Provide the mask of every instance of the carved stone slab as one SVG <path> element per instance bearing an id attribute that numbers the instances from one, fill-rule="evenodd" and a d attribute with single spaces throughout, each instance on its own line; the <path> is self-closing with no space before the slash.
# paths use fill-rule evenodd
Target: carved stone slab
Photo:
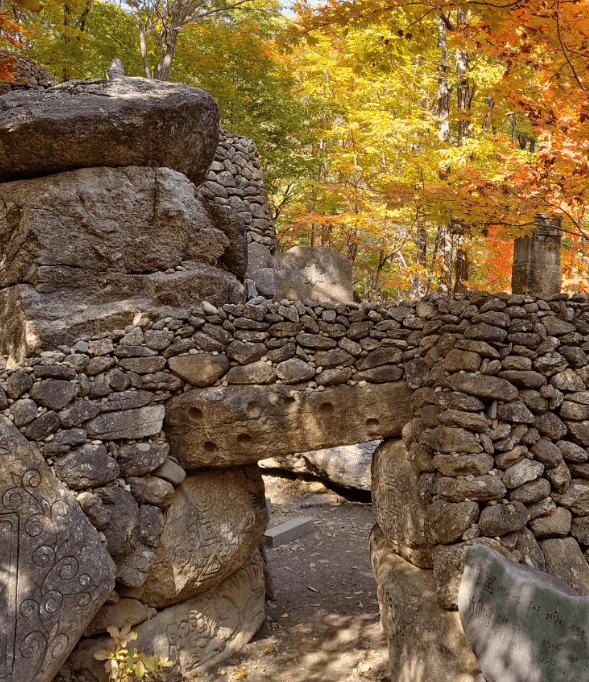
<path id="1" fill-rule="evenodd" d="M 138 637 L 132 646 L 148 654 L 168 657 L 175 665 L 163 673 L 163 682 L 175 682 L 201 679 L 198 673 L 230 656 L 250 641 L 263 623 L 265 598 L 263 566 L 260 553 L 256 550 L 244 565 L 218 585 L 181 603 L 161 610 L 156 616 L 136 627 Z M 66 663 L 65 670 L 77 675 L 84 673 L 87 678 L 102 682 L 109 682 L 103 663 L 94 659 L 94 652 L 106 646 L 109 640 L 105 638 L 90 638 L 80 642 Z"/>
<path id="2" fill-rule="evenodd" d="M 262 477 L 256 464 L 220 470 L 203 471 L 187 478 L 178 488 L 168 511 L 165 525 L 156 553 L 156 557 L 144 586 L 143 601 L 149 605 L 159 608 L 177 603 L 213 587 L 239 568 L 259 545 L 266 528 L 268 517 Z"/>
<path id="3" fill-rule="evenodd" d="M 480 545 L 474 545 L 468 552 L 458 600 L 459 612 L 463 628 L 480 665 L 487 682 L 587 682 L 589 678 L 589 599 L 581 596 L 566 583 L 549 575 L 510 561 L 491 549 Z"/>
<path id="4" fill-rule="evenodd" d="M 102 546 L 97 533 L 70 492 L 51 472 L 34 448 L 6 418 L 0 415 L 0 681 L 5 682 L 50 682 L 105 599 L 114 587 L 114 565 Z"/>
<path id="5" fill-rule="evenodd" d="M 379 384 L 370 384 L 364 387 L 345 385 L 326 388 L 323 392 L 305 393 L 284 385 L 262 386 L 258 385 L 218 387 L 196 389 L 175 397 L 167 403 L 165 429 L 170 445 L 170 451 L 184 468 L 223 467 L 255 462 L 262 459 L 343 445 L 349 445 L 391 436 L 398 436 L 410 417 L 409 399 L 412 392 L 404 381 Z"/>

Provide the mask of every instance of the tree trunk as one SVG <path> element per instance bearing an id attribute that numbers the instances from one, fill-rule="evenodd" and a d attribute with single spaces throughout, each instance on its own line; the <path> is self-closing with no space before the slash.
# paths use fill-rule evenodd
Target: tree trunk
<path id="1" fill-rule="evenodd" d="M 449 118 L 450 92 L 448 82 L 447 47 L 447 30 L 446 25 L 440 16 L 438 19 L 438 46 L 440 50 L 440 63 L 438 69 L 438 94 L 437 98 L 438 104 L 439 139 L 444 142 L 448 142 L 450 133 Z"/>
<path id="2" fill-rule="evenodd" d="M 470 136 L 470 88 L 469 79 L 467 75 L 469 63 L 468 56 L 463 50 L 457 48 L 456 53 L 457 98 L 457 102 L 459 111 L 458 132 L 458 145 L 461 146 L 465 138 Z M 459 26 L 467 22 L 467 16 L 465 11 L 459 9 L 457 12 L 457 22 Z"/>
<path id="3" fill-rule="evenodd" d="M 446 294 L 450 293 L 452 285 L 452 235 L 448 225 L 441 225 L 438 227 L 437 244 L 437 256 L 441 263 L 440 282 L 438 288 Z"/>

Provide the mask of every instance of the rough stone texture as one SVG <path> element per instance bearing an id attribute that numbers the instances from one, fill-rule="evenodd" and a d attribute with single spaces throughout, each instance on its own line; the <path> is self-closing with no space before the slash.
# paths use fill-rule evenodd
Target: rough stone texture
<path id="1" fill-rule="evenodd" d="M 492 537 L 503 536 L 514 531 L 524 528 L 529 520 L 529 514 L 523 503 L 516 501 L 506 504 L 497 504 L 492 506 L 488 506 L 481 512 L 479 520 L 479 529 L 482 535 Z"/>
<path id="2" fill-rule="evenodd" d="M 458 608 L 459 591 L 467 555 L 470 548 L 474 545 L 483 545 L 491 548 L 510 559 L 514 558 L 511 552 L 497 541 L 490 538 L 475 538 L 477 539 L 448 546 L 439 545 L 434 555 L 434 578 L 438 603 L 444 608 L 453 610 Z"/>
<path id="3" fill-rule="evenodd" d="M 549 296 L 560 293 L 561 277 L 560 253 L 562 234 L 561 225 L 562 219 L 557 216 L 550 216 L 546 214 L 538 213 L 535 218 L 535 226 L 529 236 L 517 238 L 514 243 L 514 256 L 512 270 L 512 289 L 514 294 L 520 294 L 542 296 Z"/>
<path id="4" fill-rule="evenodd" d="M 440 544 L 450 544 L 459 540 L 463 534 L 471 525 L 477 521 L 479 514 L 479 505 L 473 501 L 457 503 L 453 503 L 442 500 L 436 500 L 428 507 L 425 534 L 426 540 L 433 545 Z"/>
<path id="5" fill-rule="evenodd" d="M 136 409 L 105 413 L 96 417 L 85 424 L 88 435 L 107 440 L 132 439 L 151 436 L 160 433 L 166 409 L 161 405 L 154 405 Z"/>
<path id="6" fill-rule="evenodd" d="M 468 393 L 479 397 L 506 400 L 514 400 L 518 397 L 517 389 L 509 381 L 495 377 L 476 374 L 464 373 L 466 374 L 454 374 L 449 380 L 449 385 L 456 391 Z"/>
<path id="7" fill-rule="evenodd" d="M 203 387 L 211 385 L 229 369 L 229 361 L 226 355 L 220 355 L 214 356 L 206 353 L 196 355 L 180 356 L 172 357 L 168 360 L 168 364 L 172 372 L 194 386 Z"/>
<path id="8" fill-rule="evenodd" d="M 149 605 L 159 608 L 183 601 L 218 584 L 241 566 L 261 541 L 268 519 L 263 482 L 257 465 L 204 472 L 189 477 L 180 485 L 168 510 L 164 531 L 156 551 L 156 557 L 144 587 L 142 600 Z"/>
<path id="9" fill-rule="evenodd" d="M 578 592 L 583 595 L 589 594 L 589 566 L 582 553 L 576 540 L 572 536 L 562 538 L 553 538 L 544 540 L 539 543 L 543 551 L 546 563 L 546 569 L 549 574 L 566 582 Z"/>
<path id="10" fill-rule="evenodd" d="M 353 301 L 352 290 L 352 263 L 332 248 L 316 247 L 304 247 L 298 246 L 289 250 L 280 256 L 275 273 L 275 299 L 322 301 L 338 303 L 349 303 Z"/>
<path id="11" fill-rule="evenodd" d="M 372 566 L 377 583 L 381 617 L 388 644 L 391 673 L 391 682 L 407 682 L 414 680 L 421 682 L 475 682 L 480 669 L 462 630 L 457 613 L 444 610 L 436 601 L 436 591 L 432 571 L 420 570 L 397 555 L 387 542 L 384 533 L 375 525 L 370 536 L 370 546 Z"/>
<path id="12" fill-rule="evenodd" d="M 228 237 L 216 228 L 196 195 L 196 189 L 186 177 L 172 170 L 131 167 L 122 169 L 91 168 L 34 180 L 0 184 L 0 233 L 3 245 L 0 251 L 0 317 L 4 326 L 0 351 L 19 359 L 36 349 L 55 348 L 62 344 L 71 345 L 78 335 L 107 331 L 132 323 L 138 311 L 165 314 L 180 307 L 191 308 L 205 297 L 217 304 L 229 302 L 238 283 L 234 275 L 215 266 L 229 245 Z M 180 271 L 162 271 L 177 267 L 185 268 Z"/>
<path id="13" fill-rule="evenodd" d="M 223 467 L 254 462 L 272 456 L 281 456 L 399 435 L 403 426 L 409 419 L 409 389 L 404 382 L 359 387 L 346 385 L 326 388 L 323 392 L 304 393 L 284 386 L 233 386 L 193 390 L 171 399 L 167 404 L 165 428 L 172 454 L 186 468 L 197 468 L 209 466 Z"/>
<path id="14" fill-rule="evenodd" d="M 156 615 L 156 610 L 148 607 L 136 599 L 122 598 L 115 604 L 109 604 L 102 606 L 84 633 L 85 638 L 86 637 L 107 632 L 109 626 L 114 626 L 121 629 L 128 624 L 135 626 Z"/>
<path id="15" fill-rule="evenodd" d="M 435 547 L 426 538 L 426 503 L 420 493 L 420 472 L 412 462 L 403 441 L 390 439 L 383 442 L 374 453 L 372 467 L 372 495 L 374 516 L 392 550 L 412 563 L 423 568 L 432 568 L 432 553 Z"/>
<path id="16" fill-rule="evenodd" d="M 514 563 L 485 547 L 472 547 L 469 553 L 460 590 L 459 609 L 461 623 L 480 665 L 486 682 L 518 682 L 528 680 L 539 682 L 564 682 L 568 680 L 582 680 L 586 675 L 586 645 L 581 634 L 586 618 L 586 602 L 564 582 L 532 568 Z"/>
<path id="17" fill-rule="evenodd" d="M 85 444 L 80 448 L 59 459 L 54 466 L 57 477 L 74 490 L 101 486 L 113 481 L 120 475 L 120 468 L 117 462 L 108 452 L 104 445 Z"/>
<path id="18" fill-rule="evenodd" d="M 5 417 L 0 416 L 0 627 L 2 645 L 0 661 L 0 676 L 10 682 L 50 682 L 114 586 L 114 565 L 101 544 L 98 533 L 92 526 L 69 490 L 54 477 L 36 450 Z"/>
<path id="19" fill-rule="evenodd" d="M 164 682 L 180 679 L 194 679 L 204 670 L 236 652 L 253 637 L 264 621 L 264 579 L 262 561 L 257 550 L 243 566 L 217 586 L 182 603 L 164 609 L 153 618 L 134 628 L 139 637 L 133 644 L 138 650 L 152 655 L 165 656 L 174 663 L 174 667 L 164 672 Z M 80 642 L 67 662 L 66 670 L 71 673 L 92 675 L 97 682 L 108 682 L 108 677 L 104 669 L 104 664 L 93 659 L 93 653 L 107 644 L 108 640 L 103 638 L 91 638 Z"/>
<path id="20" fill-rule="evenodd" d="M 219 108 L 212 96 L 202 90 L 181 84 L 135 78 L 110 81 L 91 79 L 66 82 L 53 88 L 48 92 L 12 92 L 0 100 L 0 181 L 46 176 L 78 168 L 140 166 L 171 168 L 188 176 L 193 183 L 200 184 L 212 160 L 218 141 Z M 24 154 L 23 149 L 34 149 L 34 153 Z"/>
<path id="21" fill-rule="evenodd" d="M 282 468 L 297 473 L 307 473 L 315 475 L 343 487 L 371 491 L 371 465 L 374 452 L 382 441 L 376 440 L 354 445 L 337 447 L 274 458 L 262 460 L 257 464 L 262 468 Z"/>

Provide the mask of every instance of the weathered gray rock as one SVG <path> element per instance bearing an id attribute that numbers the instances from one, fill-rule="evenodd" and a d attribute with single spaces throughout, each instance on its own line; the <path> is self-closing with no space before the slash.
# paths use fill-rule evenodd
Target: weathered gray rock
<path id="1" fill-rule="evenodd" d="M 213 262 L 222 256 L 229 242 L 225 235 L 215 227 L 196 195 L 196 188 L 185 176 L 167 168 L 130 167 L 122 169 L 90 168 L 33 180 L 4 183 L 0 187 L 0 199 L 6 208 L 0 223 L 0 231 L 5 245 L 1 254 L 3 266 L 0 282 L 4 287 L 30 280 L 36 284 L 39 280 L 38 268 L 44 266 L 68 266 L 115 273 L 138 273 L 153 272 L 180 265 L 182 261 Z M 159 202 L 151 200 L 155 193 Z M 35 274 L 30 270 L 35 263 Z M 112 294 L 114 300 L 122 297 Z"/>
<path id="2" fill-rule="evenodd" d="M 257 464 L 262 468 L 282 468 L 297 473 L 307 473 L 312 474 L 346 488 L 366 490 L 371 490 L 371 466 L 373 453 L 380 444 L 380 439 L 354 445 L 344 446 L 262 460 Z"/>
<path id="3" fill-rule="evenodd" d="M 241 566 L 260 543 L 268 520 L 263 481 L 256 465 L 205 472 L 189 477 L 181 484 L 167 513 L 165 527 L 145 586 L 142 601 L 159 609 L 182 601 L 216 586 Z"/>
<path id="4" fill-rule="evenodd" d="M 564 494 L 553 494 L 553 499 L 557 504 L 567 508 L 574 513 L 581 516 L 589 515 L 589 481 L 582 479 L 573 479 L 571 483 Z"/>
<path id="5" fill-rule="evenodd" d="M 485 679 L 489 682 L 516 682 L 533 679 L 539 682 L 564 682 L 568 679 L 582 679 L 586 656 L 584 643 L 579 646 L 582 628 L 585 621 L 586 603 L 567 583 L 532 568 L 512 562 L 486 547 L 474 546 L 469 550 L 459 595 L 459 612 L 463 629 L 481 667 Z"/>
<path id="6" fill-rule="evenodd" d="M 454 427 L 459 427 L 478 432 L 485 432 L 489 431 L 489 424 L 487 420 L 484 416 L 470 412 L 466 412 L 459 410 L 446 410 L 438 415 L 439 422 L 445 426 Z"/>
<path id="7" fill-rule="evenodd" d="M 456 372 L 462 370 L 469 372 L 478 372 L 481 362 L 480 354 L 469 351 L 464 351 L 457 349 L 452 349 L 446 356 L 443 362 L 444 368 L 449 371 Z"/>
<path id="8" fill-rule="evenodd" d="M 163 419 L 165 414 L 165 409 L 163 405 L 155 405 L 142 408 L 101 414 L 85 424 L 85 428 L 89 436 L 100 438 L 104 440 L 134 439 L 156 435 L 162 428 Z"/>
<path id="9" fill-rule="evenodd" d="M 248 365 L 232 367 L 227 373 L 224 378 L 228 383 L 245 385 L 250 384 L 268 384 L 274 382 L 277 377 L 277 371 L 269 364 L 263 361 L 259 361 Z"/>
<path id="10" fill-rule="evenodd" d="M 563 461 L 563 456 L 561 450 L 549 440 L 545 438 L 542 438 L 532 446 L 531 451 L 535 456 L 535 458 L 544 465 L 547 469 L 555 467 Z"/>
<path id="11" fill-rule="evenodd" d="M 548 412 L 541 415 L 537 415 L 534 420 L 534 427 L 541 433 L 556 441 L 562 439 L 567 433 L 567 427 L 553 412 Z"/>
<path id="12" fill-rule="evenodd" d="M 497 418 L 506 422 L 530 424 L 534 422 L 534 417 L 523 402 L 519 401 L 514 401 L 499 405 L 497 409 Z"/>
<path id="13" fill-rule="evenodd" d="M 529 522 L 529 526 L 535 537 L 539 539 L 558 537 L 565 537 L 570 532 L 572 516 L 570 511 L 566 508 L 553 506 L 550 512 L 538 517 L 534 518 Z"/>
<path id="14" fill-rule="evenodd" d="M 523 459 L 514 464 L 506 469 L 503 478 L 504 485 L 509 489 L 517 488 L 527 482 L 532 481 L 540 477 L 543 473 L 545 469 L 544 465 L 533 460 Z"/>
<path id="15" fill-rule="evenodd" d="M 226 350 L 228 358 L 235 360 L 241 364 L 245 364 L 258 361 L 267 354 L 267 349 L 264 343 L 252 343 L 235 340 L 230 343 Z"/>
<path id="16" fill-rule="evenodd" d="M 229 369 L 229 361 L 226 355 L 222 354 L 216 356 L 206 353 L 196 355 L 176 356 L 168 359 L 168 364 L 172 372 L 194 386 L 203 387 L 213 384 L 218 379 Z"/>
<path id="17" fill-rule="evenodd" d="M 0 675 L 9 682 L 50 682 L 114 586 L 114 567 L 95 530 L 68 489 L 56 479 L 36 450 L 5 417 L 0 416 L 0 588 L 0 624 L 1 640 Z"/>
<path id="18" fill-rule="evenodd" d="M 237 386 L 197 389 L 172 398 L 167 404 L 165 428 L 172 455 L 176 457 L 181 465 L 189 469 L 209 466 L 222 467 L 255 462 L 269 457 L 293 454 L 399 435 L 403 426 L 410 420 L 409 389 L 404 382 L 390 384 L 359 386 L 344 385 L 326 388 L 323 392 L 301 392 L 286 386 Z"/>
<path id="19" fill-rule="evenodd" d="M 456 612 L 449 612 L 438 605 L 432 571 L 420 570 L 397 555 L 387 542 L 383 532 L 375 525 L 370 536 L 371 561 L 378 588 L 378 597 L 381 608 L 381 617 L 387 640 L 392 682 L 403 682 L 413 679 L 425 682 L 477 682 L 480 669 L 464 635 Z"/>
<path id="20" fill-rule="evenodd" d="M 584 391 L 585 385 L 581 377 L 577 374 L 572 369 L 568 368 L 562 372 L 554 375 L 550 382 L 557 390 L 571 392 L 580 392 Z"/>
<path id="21" fill-rule="evenodd" d="M 399 363 L 402 359 L 402 351 L 393 347 L 381 347 L 372 351 L 365 356 L 360 358 L 355 364 L 358 370 L 363 370 L 370 369 L 391 363 Z"/>
<path id="22" fill-rule="evenodd" d="M 403 377 L 403 370 L 398 365 L 384 365 L 379 367 L 358 372 L 354 375 L 354 379 L 358 381 L 363 380 L 374 383 L 381 383 L 397 381 Z"/>
<path id="23" fill-rule="evenodd" d="M 141 476 L 150 473 L 158 468 L 166 461 L 169 450 L 168 443 L 155 443 L 141 442 L 139 443 L 123 445 L 118 449 L 117 460 L 121 469 L 121 474 L 126 477 L 131 476 Z"/>
<path id="24" fill-rule="evenodd" d="M 257 551 L 243 566 L 217 586 L 182 603 L 164 609 L 156 616 L 134 628 L 138 635 L 134 645 L 138 650 L 153 655 L 168 657 L 175 666 L 165 673 L 165 680 L 198 678 L 198 673 L 238 651 L 253 637 L 264 621 L 264 577 L 261 557 Z M 107 645 L 107 638 L 91 638 L 80 642 L 68 660 L 65 669 L 74 673 L 91 675 L 98 682 L 109 682 L 103 663 L 94 660 L 93 653 Z"/>
<path id="25" fill-rule="evenodd" d="M 556 444 L 563 454 L 565 460 L 577 463 L 582 463 L 589 459 L 589 454 L 585 449 L 574 443 L 560 440 Z"/>
<path id="26" fill-rule="evenodd" d="M 517 501 L 513 501 L 508 504 L 497 504 L 485 507 L 480 514 L 479 523 L 479 529 L 482 535 L 489 537 L 500 537 L 523 528 L 529 520 L 529 514 L 523 503 Z"/>
<path id="27" fill-rule="evenodd" d="M 453 503 L 440 500 L 435 500 L 427 509 L 427 514 L 425 534 L 427 541 L 434 545 L 439 544 L 450 544 L 459 540 L 462 535 L 472 524 L 476 522 L 479 514 L 479 508 L 478 503 L 473 501 L 457 503 Z"/>
<path id="28" fill-rule="evenodd" d="M 508 381 L 497 377 L 467 373 L 463 374 L 455 374 L 450 377 L 448 381 L 449 385 L 456 391 L 462 392 L 484 398 L 488 398 L 513 401 L 519 396 L 516 387 Z"/>
<path id="29" fill-rule="evenodd" d="M 454 502 L 462 502 L 466 500 L 472 500 L 485 501 L 501 499 L 506 494 L 506 488 L 504 484 L 498 477 L 489 475 L 474 477 L 473 480 L 463 480 L 451 477 L 441 477 L 436 480 L 435 487 L 435 492 L 442 499 Z"/>
<path id="30" fill-rule="evenodd" d="M 483 402 L 473 396 L 458 392 L 439 392 L 435 394 L 435 399 L 436 403 L 446 410 L 451 409 L 469 411 L 474 412 L 483 410 L 484 406 Z"/>
<path id="31" fill-rule="evenodd" d="M 448 546 L 439 545 L 434 554 L 434 577 L 438 602 L 442 607 L 453 610 L 458 608 L 459 592 L 467 555 L 473 545 L 489 547 L 508 558 L 513 559 L 511 552 L 497 541 L 491 538 L 484 537 Z"/>
<path id="32" fill-rule="evenodd" d="M 589 447 L 589 420 L 585 420 L 578 422 L 567 422 L 567 426 L 570 434 L 571 439 L 581 446 L 585 447 Z"/>
<path id="33" fill-rule="evenodd" d="M 65 82 L 47 92 L 13 92 L 0 100 L 0 181 L 46 176 L 78 168 L 139 166 L 168 167 L 185 174 L 196 184 L 202 182 L 214 155 L 218 140 L 218 107 L 211 95 L 199 89 L 180 84 L 140 78 L 111 81 L 92 79 Z M 24 155 L 22 149 L 34 149 L 34 153 Z M 168 124 L 162 128 L 160 120 L 165 120 Z"/>
<path id="34" fill-rule="evenodd" d="M 71 382 L 63 380 L 45 379 L 34 384 L 30 390 L 30 395 L 35 401 L 51 410 L 62 410 L 79 392 L 80 386 Z"/>
<path id="35" fill-rule="evenodd" d="M 166 507 L 172 502 L 175 492 L 173 485 L 166 480 L 153 476 L 148 476 L 144 477 L 129 477 L 128 482 L 134 498 L 139 502 L 162 507 Z"/>
<path id="36" fill-rule="evenodd" d="M 275 273 L 275 299 L 322 301 L 338 303 L 349 303 L 353 301 L 352 290 L 352 263 L 332 248 L 296 246 L 281 255 Z"/>
<path id="37" fill-rule="evenodd" d="M 309 380 L 315 376 L 315 370 L 309 364 L 298 358 L 292 358 L 279 364 L 276 369 L 276 373 L 281 380 L 286 384 L 293 384 Z"/>
<path id="38" fill-rule="evenodd" d="M 527 482 L 516 488 L 509 491 L 507 498 L 510 500 L 519 501 L 525 504 L 528 504 L 538 502 L 548 496 L 551 490 L 549 481 L 543 478 L 541 478 Z"/>
<path id="39" fill-rule="evenodd" d="M 435 450 L 442 453 L 458 452 L 475 454 L 482 452 L 483 448 L 470 432 L 463 429 L 447 427 L 438 427 L 424 434 L 423 443 Z"/>
<path id="40" fill-rule="evenodd" d="M 315 376 L 316 383 L 321 386 L 333 386 L 347 382 L 352 376 L 352 371 L 350 367 L 334 368 L 325 370 Z M 372 370 L 366 370 L 367 373 L 375 372 L 377 374 L 366 376 L 361 372 L 357 373 L 361 375 L 357 380 L 366 379 L 375 383 L 383 383 L 387 381 L 397 381 L 402 375 L 402 371 L 395 367 L 397 371 L 393 373 L 388 374 L 386 379 L 378 372 L 384 368 L 380 367 Z"/>
<path id="41" fill-rule="evenodd" d="M 427 504 L 421 495 L 420 472 L 412 461 L 403 441 L 390 439 L 383 442 L 374 452 L 372 467 L 372 495 L 374 516 L 392 550 L 415 565 L 425 568 L 432 568 L 432 553 L 435 546 L 426 539 Z"/>
<path id="42" fill-rule="evenodd" d="M 433 466 L 445 476 L 457 476 L 468 475 L 481 476 L 488 473 L 493 467 L 495 463 L 493 457 L 485 453 L 481 453 L 474 455 L 461 455 L 457 456 L 447 455 L 435 455 L 432 460 Z"/>
<path id="43" fill-rule="evenodd" d="M 589 566 L 582 553 L 576 540 L 572 537 L 554 538 L 541 541 L 540 545 L 544 554 L 547 573 L 567 583 L 578 592 L 583 595 L 589 594 Z"/>
<path id="44" fill-rule="evenodd" d="M 94 488 L 113 481 L 120 476 L 120 468 L 117 462 L 108 452 L 104 445 L 85 444 L 80 448 L 61 458 L 54 465 L 55 472 L 59 479 L 73 489 Z"/>

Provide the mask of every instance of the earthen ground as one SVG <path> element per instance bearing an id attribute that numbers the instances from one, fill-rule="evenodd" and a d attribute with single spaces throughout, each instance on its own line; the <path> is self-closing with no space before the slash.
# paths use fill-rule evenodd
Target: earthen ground
<path id="1" fill-rule="evenodd" d="M 368 544 L 370 530 L 374 524 L 370 503 L 355 501 L 307 477 L 295 477 L 272 472 L 264 475 L 266 494 L 273 502 L 269 528 L 301 516 L 314 518 L 315 530 L 313 534 L 278 548 L 266 550 L 274 582 L 275 598 L 267 603 L 267 620 L 253 641 L 235 655 L 209 670 L 204 679 L 221 680 L 246 679 L 250 682 L 351 682 L 360 680 L 389 682 L 388 657 L 376 596 L 376 584 L 371 571 Z"/>

